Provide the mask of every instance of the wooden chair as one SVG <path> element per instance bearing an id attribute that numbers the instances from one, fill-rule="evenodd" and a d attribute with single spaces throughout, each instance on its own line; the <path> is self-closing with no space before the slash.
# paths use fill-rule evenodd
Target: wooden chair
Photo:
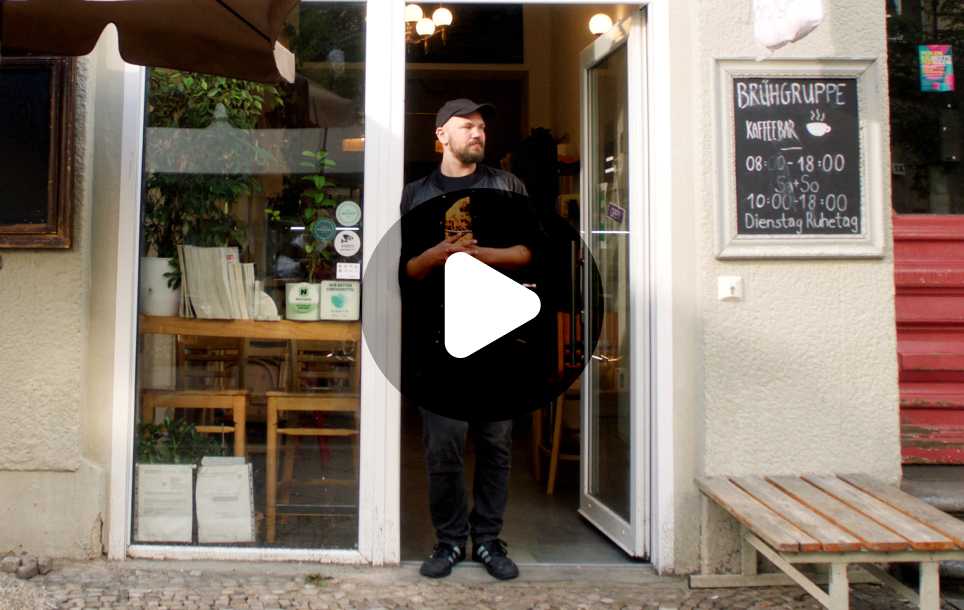
<path id="1" fill-rule="evenodd" d="M 235 338 L 177 335 L 176 340 L 176 389 L 181 390 L 205 390 L 214 391 L 239 389 L 241 380 L 244 376 L 243 340 Z"/>
<path id="2" fill-rule="evenodd" d="M 142 421 L 153 422 L 156 408 L 198 410 L 206 411 L 218 409 L 231 412 L 233 425 L 198 425 L 196 428 L 198 432 L 209 434 L 234 434 L 234 455 L 243 458 L 246 454 L 245 436 L 246 430 L 246 415 L 248 392 L 244 390 L 219 390 L 215 391 L 195 390 L 162 390 L 144 389 L 141 396 Z"/>
<path id="3" fill-rule="evenodd" d="M 175 389 L 144 389 L 141 394 L 141 407 L 142 421 L 153 422 L 157 409 L 186 410 L 200 413 L 194 420 L 197 431 L 206 434 L 232 434 L 234 438 L 234 455 L 240 457 L 246 456 L 246 427 L 249 393 L 239 388 L 239 380 L 244 378 L 243 340 L 235 338 L 177 335 L 175 339 Z M 214 424 L 215 411 L 222 411 L 230 414 L 231 424 Z"/>
<path id="4" fill-rule="evenodd" d="M 249 391 L 248 416 L 249 422 L 266 422 L 266 402 L 267 392 L 283 390 L 288 387 L 289 374 L 289 341 L 284 339 L 244 339 L 241 356 L 242 368 L 241 387 Z"/>
<path id="5" fill-rule="evenodd" d="M 536 481 L 542 481 L 542 454 L 549 455 L 549 467 L 546 491 L 547 495 L 553 495 L 558 469 L 559 461 L 579 461 L 580 453 L 561 452 L 562 431 L 566 405 L 574 400 L 578 408 L 580 401 L 580 384 L 578 379 L 573 385 L 557 398 L 554 405 L 534 412 L 532 424 L 532 449 L 533 475 Z M 564 374 L 568 367 L 573 366 L 568 360 L 571 352 L 566 349 L 576 349 L 581 339 L 581 316 L 577 322 L 576 332 L 577 342 L 570 342 L 571 330 L 569 313 L 557 312 L 557 369 L 560 375 Z M 548 446 L 545 442 L 543 431 L 543 418 L 547 411 L 551 413 L 552 434 Z M 581 352 L 577 351 L 577 360 L 582 358 Z"/>
<path id="6" fill-rule="evenodd" d="M 358 449 L 360 398 L 358 393 L 360 377 L 357 342 L 292 342 L 292 392 L 267 392 L 266 501 L 265 505 L 266 541 L 273 544 L 277 537 L 278 508 L 289 503 L 291 490 L 295 482 L 294 477 L 295 458 L 300 438 L 309 437 L 320 439 L 347 438 L 352 442 L 353 476 L 349 480 L 327 477 L 298 481 L 299 484 L 318 486 L 336 486 L 355 485 L 358 474 Z M 332 415 L 345 415 L 350 421 L 345 425 L 331 425 L 326 419 Z M 280 441 L 285 441 L 280 484 L 278 478 L 278 458 Z M 286 515 L 311 516 L 319 513 L 285 511 Z"/>

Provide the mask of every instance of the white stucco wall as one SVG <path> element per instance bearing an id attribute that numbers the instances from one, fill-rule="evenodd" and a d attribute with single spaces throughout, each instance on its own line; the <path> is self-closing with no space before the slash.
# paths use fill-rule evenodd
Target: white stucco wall
<path id="1" fill-rule="evenodd" d="M 0 275 L 0 332 L 4 346 L 0 353 L 0 409 L 5 425 L 0 428 L 0 470 L 77 470 L 82 452 L 78 442 L 84 382 L 83 345 L 86 339 L 87 296 L 90 214 L 85 167 L 87 144 L 85 140 L 86 105 L 79 101 L 75 123 L 76 159 L 74 178 L 74 244 L 71 250 L 8 250 L 0 252 L 4 263 Z M 77 91 L 83 95 L 87 82 L 86 62 L 80 62 L 77 71 Z"/>
<path id="2" fill-rule="evenodd" d="M 720 2 L 693 0 L 672 8 L 674 61 L 673 86 L 673 220 L 674 382 L 676 446 L 676 571 L 718 571 L 738 559 L 730 519 L 711 505 L 702 502 L 691 480 L 697 475 L 822 472 L 864 472 L 894 483 L 900 474 L 897 376 L 889 181 L 883 186 L 886 256 L 868 260 L 772 260 L 720 261 L 714 257 L 715 208 L 714 87 L 717 59 L 758 57 L 762 50 L 753 41 L 751 0 Z M 885 4 L 876 0 L 825 0 L 825 22 L 808 37 L 775 53 L 773 59 L 872 58 L 886 71 Z M 741 302 L 724 302 L 717 300 L 717 278 L 722 275 L 742 276 L 747 294 Z M 880 122 L 888 146 L 886 99 L 862 118 Z M 889 150 L 880 157 L 889 166 Z"/>
<path id="3" fill-rule="evenodd" d="M 16 250 L 0 251 L 4 264 L 0 272 L 0 417 L 5 424 L 0 429 L 0 522 L 10 526 L 0 528 L 0 550 L 18 549 L 60 557 L 90 557 L 102 554 L 107 501 L 114 298 L 119 165 L 120 79 L 115 30 L 109 28 L 94 53 L 78 60 L 76 86 L 74 236 L 72 249 L 65 251 Z"/>

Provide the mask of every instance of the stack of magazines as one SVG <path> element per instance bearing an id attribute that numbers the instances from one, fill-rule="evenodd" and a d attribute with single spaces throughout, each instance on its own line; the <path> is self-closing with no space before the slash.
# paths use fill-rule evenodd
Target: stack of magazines
<path id="1" fill-rule="evenodd" d="M 237 247 L 200 247 L 183 245 L 178 247 L 182 277 L 180 313 L 181 317 L 192 317 L 210 319 L 261 319 L 267 316 L 261 310 L 262 282 L 255 280 L 254 263 L 241 263 Z"/>

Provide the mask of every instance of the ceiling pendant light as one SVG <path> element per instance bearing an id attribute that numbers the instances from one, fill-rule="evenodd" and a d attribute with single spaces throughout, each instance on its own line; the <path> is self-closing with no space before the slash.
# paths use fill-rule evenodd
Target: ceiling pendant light
<path id="1" fill-rule="evenodd" d="M 422 9 L 419 5 L 415 4 L 407 4 L 405 7 L 405 19 L 406 23 L 412 23 L 417 22 L 423 17 L 423 13 Z"/>
<path id="2" fill-rule="evenodd" d="M 435 31 L 435 25 L 431 18 L 423 17 L 416 22 L 416 33 L 421 36 L 431 36 Z"/>
<path id="3" fill-rule="evenodd" d="M 453 21 L 453 16 L 450 10 L 443 7 L 438 7 L 432 14 L 432 20 L 435 25 L 439 27 L 445 27 L 451 25 Z"/>

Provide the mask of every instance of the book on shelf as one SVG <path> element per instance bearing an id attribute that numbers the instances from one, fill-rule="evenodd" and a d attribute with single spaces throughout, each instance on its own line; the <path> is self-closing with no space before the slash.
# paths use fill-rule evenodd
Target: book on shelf
<path id="1" fill-rule="evenodd" d="M 178 247 L 182 273 L 182 298 L 180 316 L 210 319 L 261 319 L 260 297 L 253 263 L 241 263 L 237 247 L 201 247 L 184 245 Z"/>

